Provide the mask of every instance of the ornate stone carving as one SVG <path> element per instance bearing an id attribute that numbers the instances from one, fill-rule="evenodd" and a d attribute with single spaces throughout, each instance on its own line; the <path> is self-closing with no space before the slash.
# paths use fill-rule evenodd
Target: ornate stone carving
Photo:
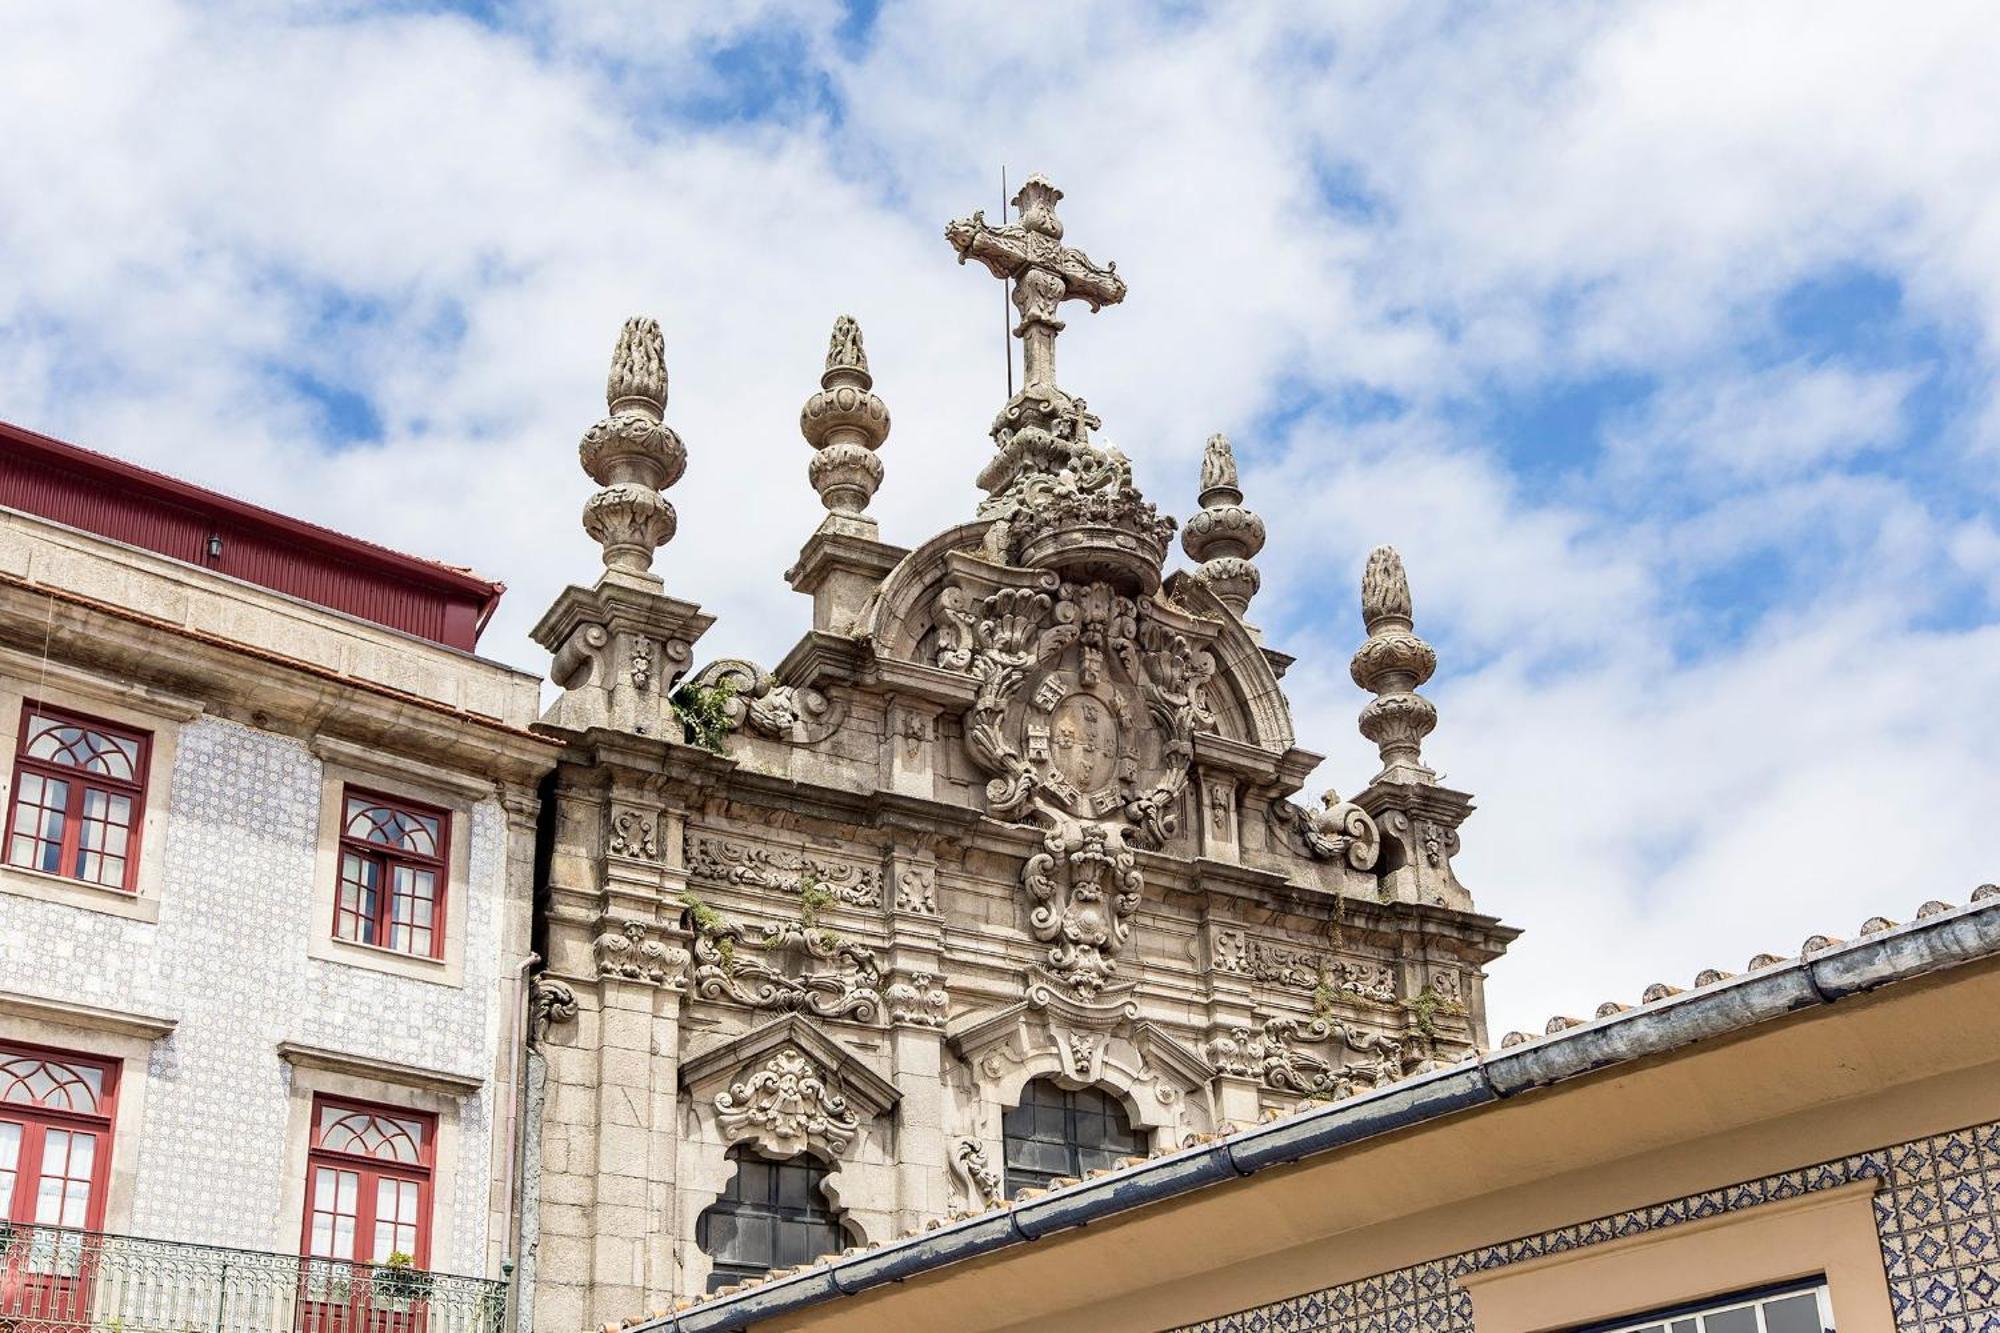
<path id="1" fill-rule="evenodd" d="M 772 1156 L 789 1157 L 816 1145 L 833 1158 L 843 1154 L 859 1130 L 859 1120 L 849 1109 L 845 1099 L 830 1087 L 826 1073 L 799 1050 L 789 1047 L 774 1054 L 765 1064 L 717 1095 L 714 1102 L 723 1132 L 733 1140 L 753 1139 Z"/>
<path id="2" fill-rule="evenodd" d="M 972 1138 L 958 1140 L 953 1149 L 951 1161 L 969 1201 L 983 1208 L 995 1207 L 1004 1202 L 1004 1190 L 1001 1174 L 992 1166 L 983 1142 Z"/>
<path id="3" fill-rule="evenodd" d="M 631 640 L 629 677 L 633 688 L 644 693 L 650 685 L 654 667 L 654 647 L 652 641 L 642 636 L 636 636 Z"/>
<path id="4" fill-rule="evenodd" d="M 935 871 L 929 866 L 917 865 L 904 868 L 897 874 L 895 906 L 898 910 L 934 916 L 938 911 L 935 895 Z"/>
<path id="5" fill-rule="evenodd" d="M 809 467 L 809 478 L 831 514 L 859 518 L 882 481 L 884 468 L 875 453 L 890 431 L 890 418 L 884 402 L 873 393 L 859 325 L 845 314 L 835 322 L 820 390 L 809 398 L 801 412 L 800 431 L 816 451 Z"/>
<path id="6" fill-rule="evenodd" d="M 1268 808 L 1270 822 L 1283 838 L 1315 859 L 1336 861 L 1361 872 L 1374 869 L 1380 856 L 1381 831 L 1373 817 L 1357 804 L 1343 800 L 1330 789 L 1322 794 L 1320 810 L 1307 810 L 1290 801 L 1273 801 Z"/>
<path id="7" fill-rule="evenodd" d="M 1013 333 L 1024 341 L 1024 388 L 1054 385 L 1054 341 L 1064 326 L 1056 311 L 1064 300 L 1083 300 L 1094 311 L 1123 300 L 1128 289 L 1112 263 L 1099 267 L 1080 251 L 1060 244 L 1065 230 L 1055 211 L 1063 193 L 1038 174 L 1025 181 L 1011 202 L 1021 216 L 1018 224 L 993 227 L 984 220 L 983 211 L 948 225 L 945 234 L 962 263 L 974 258 L 996 277 L 1013 283 L 1012 299 L 1021 319 Z"/>
<path id="8" fill-rule="evenodd" d="M 1094 309 L 1123 300 L 1126 286 L 1111 266 L 1099 267 L 1079 251 L 1063 246 L 1055 206 L 1062 194 L 1038 175 L 1026 182 L 1013 201 L 1022 216 L 1019 225 L 992 227 L 981 214 L 949 224 L 945 233 L 962 261 L 977 259 L 996 276 L 1011 282 L 1021 321 L 1014 331 L 1024 342 L 1024 387 L 1003 408 L 990 428 L 997 450 L 978 480 L 988 494 L 979 516 L 999 520 L 988 533 L 987 553 L 997 561 L 1051 569 L 1077 580 L 1107 580 L 1123 588 L 1149 592 L 1159 586 L 1159 570 L 1173 526 L 1132 487 L 1130 462 L 1115 448 L 1090 443 L 1090 432 L 1100 424 L 1084 402 L 1057 386 L 1054 368 L 1054 339 L 1064 326 L 1056 311 L 1062 300 L 1081 299 Z"/>
<path id="9" fill-rule="evenodd" d="M 1214 969 L 1226 973 L 1247 975 L 1249 971 L 1248 960 L 1248 941 L 1245 931 L 1234 929 L 1219 929 L 1212 932 L 1210 939 L 1210 960 Z"/>
<path id="10" fill-rule="evenodd" d="M 942 1029 L 949 1017 L 949 996 L 940 979 L 929 971 L 913 971 L 896 977 L 884 991 L 890 1022 L 895 1025 Z"/>
<path id="11" fill-rule="evenodd" d="M 1347 995 L 1381 1004 L 1394 1004 L 1398 998 L 1394 970 L 1389 964 L 1348 958 L 1333 957 L 1233 929 L 1219 929 L 1211 937 L 1211 960 L 1216 970 L 1291 989 L 1334 995 Z"/>
<path id="12" fill-rule="evenodd" d="M 874 951 L 819 929 L 792 922 L 748 928 L 731 921 L 698 928 L 694 943 L 694 991 L 704 999 L 733 1002 L 753 1009 L 804 1013 L 873 1024 L 882 1018 L 881 970 Z M 759 956 L 745 957 L 746 948 Z"/>
<path id="13" fill-rule="evenodd" d="M 722 691 L 722 708 L 731 730 L 744 727 L 757 734 L 794 743 L 815 744 L 833 733 L 845 718 L 845 708 L 835 705 L 816 689 L 778 684 L 775 678 L 750 661 L 739 659 L 719 659 L 703 667 L 691 680 L 699 688 Z"/>
<path id="14" fill-rule="evenodd" d="M 1255 1034 L 1240 1026 L 1213 1037 L 1204 1045 L 1203 1053 L 1223 1074 L 1255 1078 L 1271 1089 L 1316 1096 L 1346 1097 L 1362 1087 L 1374 1087 L 1403 1077 L 1403 1043 L 1379 1034 L 1361 1034 L 1333 1020 L 1279 1017 L 1266 1020 Z M 1300 1044 L 1329 1045 L 1368 1057 L 1364 1062 L 1335 1064 L 1329 1059 L 1298 1048 Z"/>
<path id="15" fill-rule="evenodd" d="M 542 1041 L 550 1027 L 572 1021 L 578 1016 L 578 1003 L 569 985 L 546 975 L 537 975 L 530 984 L 529 998 L 531 1038 L 536 1043 Z"/>
<path id="16" fill-rule="evenodd" d="M 1428 866 L 1435 869 L 1443 868 L 1460 850 L 1460 835 L 1456 829 L 1430 820 L 1414 818 L 1398 808 L 1384 811 L 1379 823 L 1383 830 L 1400 841 Z"/>
<path id="17" fill-rule="evenodd" d="M 1107 583 L 1066 583 L 1046 573 L 1027 586 L 1006 586 L 976 598 L 959 586 L 946 587 L 938 603 L 939 665 L 975 675 L 980 688 L 963 721 L 968 751 L 989 778 L 985 795 L 995 818 L 1032 820 L 1044 828 L 1043 846 L 1023 867 L 1022 884 L 1030 899 L 1030 930 L 1049 947 L 1049 968 L 1079 994 L 1088 997 L 1110 980 L 1144 886 L 1133 848 L 1162 846 L 1174 830 L 1196 731 L 1214 725 L 1206 691 L 1215 669 L 1209 652 L 1168 621 L 1156 600 L 1129 598 Z"/>
<path id="18" fill-rule="evenodd" d="M 672 938 L 654 938 L 655 927 L 638 918 L 609 919 L 592 945 L 599 977 L 645 982 L 677 988 L 682 984 L 690 958 L 688 951 Z"/>
<path id="19" fill-rule="evenodd" d="M 608 855 L 655 862 L 659 858 L 656 817 L 634 810 L 625 810 L 614 814 L 607 843 Z"/>
<path id="20" fill-rule="evenodd" d="M 637 317 L 626 321 L 614 353 L 606 394 L 609 415 L 588 430 L 578 448 L 582 468 L 603 488 L 587 500 L 583 516 L 584 529 L 602 545 L 605 566 L 653 585 L 659 581 L 650 571 L 656 549 L 672 538 L 677 522 L 672 506 L 660 493 L 679 479 L 685 468 L 685 448 L 677 435 L 662 422 L 669 391 L 662 336 L 656 321 Z"/>
<path id="21" fill-rule="evenodd" d="M 789 849 L 747 843 L 709 835 L 695 836 L 687 868 L 692 879 L 775 890 L 795 895 L 801 894 L 808 882 L 823 889 L 837 901 L 852 906 L 870 907 L 881 904 L 882 878 L 880 868 L 814 856 Z"/>
<path id="22" fill-rule="evenodd" d="M 1226 435 L 1218 434 L 1208 439 L 1201 474 L 1200 511 L 1190 519 L 1182 535 L 1183 550 L 1201 565 L 1194 572 L 1239 619 L 1243 618 L 1262 580 L 1252 561 L 1267 540 L 1263 520 L 1244 505 L 1231 444 Z"/>
<path id="23" fill-rule="evenodd" d="M 1435 785 L 1436 774 L 1422 763 L 1421 742 L 1436 726 L 1436 710 L 1430 702 L 1415 692 L 1435 672 L 1436 656 L 1431 646 L 1414 633 L 1409 585 L 1399 555 L 1392 547 L 1377 547 L 1369 556 L 1362 583 L 1362 611 L 1368 637 L 1351 661 L 1351 675 L 1357 685 L 1377 695 L 1360 714 L 1360 731 L 1378 746 L 1384 766 L 1374 781 Z"/>

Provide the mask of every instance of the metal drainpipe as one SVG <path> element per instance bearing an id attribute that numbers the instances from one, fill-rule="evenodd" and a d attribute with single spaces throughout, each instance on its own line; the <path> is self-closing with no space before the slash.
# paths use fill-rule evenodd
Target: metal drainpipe
<path id="1" fill-rule="evenodd" d="M 525 996 L 528 986 L 527 971 L 542 961 L 537 953 L 530 951 L 518 967 L 510 987 L 507 1022 L 503 1030 L 508 1038 L 504 1142 L 507 1149 L 504 1159 L 504 1188 L 502 1194 L 509 1210 L 508 1251 L 515 1251 L 518 1241 L 520 1211 L 514 1196 L 520 1174 L 520 1144 L 517 1129 L 522 1073 L 525 1063 L 522 1054 L 527 1041 Z M 509 1299 L 513 1299 L 515 1283 L 509 1281 Z M 517 1261 L 512 1267 L 517 1275 L 520 1267 Z M 503 1266 L 509 1262 L 503 1252 Z"/>

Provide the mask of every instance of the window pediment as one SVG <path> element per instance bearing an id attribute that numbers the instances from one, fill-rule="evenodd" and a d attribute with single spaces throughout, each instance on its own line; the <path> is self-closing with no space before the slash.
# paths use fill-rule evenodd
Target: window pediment
<path id="1" fill-rule="evenodd" d="M 712 1104 L 724 1134 L 733 1142 L 751 1142 L 780 1159 L 814 1147 L 832 1159 L 841 1156 L 865 1124 L 893 1108 L 901 1096 L 893 1083 L 862 1060 L 859 1055 L 800 1015 L 789 1015 L 717 1044 L 681 1062 L 680 1085 L 696 1102 Z"/>

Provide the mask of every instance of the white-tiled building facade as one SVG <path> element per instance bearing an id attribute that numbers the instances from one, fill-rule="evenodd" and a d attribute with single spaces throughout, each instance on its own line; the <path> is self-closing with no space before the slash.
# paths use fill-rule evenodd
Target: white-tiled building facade
<path id="1" fill-rule="evenodd" d="M 172 1242 L 149 1259 L 230 1308 L 204 1246 L 250 1251 L 293 1266 L 311 1247 L 312 1174 L 325 1165 L 319 1107 L 360 1108 L 386 1126 L 414 1126 L 421 1185 L 379 1247 L 415 1257 L 432 1285 L 474 1278 L 472 1316 L 434 1317 L 440 1327 L 494 1327 L 513 1255 L 518 1163 L 513 1147 L 526 1003 L 537 782 L 555 748 L 533 735 L 535 679 L 456 650 L 28 515 L 0 509 L 0 770 L 13 838 L 0 848 L 0 1198 L 11 1196 L 12 1228 L 85 1221 L 31 1195 L 52 1189 L 54 1144 L 76 1122 L 95 1133 L 107 1159 L 90 1176 L 87 1227 L 107 1248 L 82 1264 L 99 1288 L 86 1298 L 75 1279 L 34 1269 L 32 1291 L 15 1279 L 0 1301 L 28 1329 L 113 1318 L 132 1328 L 150 1318 L 107 1308 L 115 1245 Z M 51 873 L 22 848 L 16 800 L 24 722 L 47 708 L 144 738 L 142 812 L 132 833 L 137 865 L 126 884 L 91 884 L 67 861 Z M 338 938 L 335 907 L 346 796 L 356 792 L 436 814 L 443 893 L 435 948 L 401 950 Z M 69 1105 L 48 1083 L 66 1068 L 108 1071 L 98 1106 Z M 357 1216 L 356 1260 L 377 1261 L 366 1213 Z M 295 1317 L 283 1300 L 243 1327 Z M 346 1309 L 324 1300 L 297 1309 Z"/>

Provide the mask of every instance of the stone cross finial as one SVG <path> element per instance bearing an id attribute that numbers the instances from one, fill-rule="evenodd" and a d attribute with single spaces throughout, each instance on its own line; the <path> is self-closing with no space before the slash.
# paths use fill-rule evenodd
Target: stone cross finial
<path id="1" fill-rule="evenodd" d="M 1100 267 L 1079 250 L 1061 245 L 1063 229 L 1055 208 L 1063 193 L 1037 174 L 1026 181 L 1011 201 L 1021 216 L 1018 224 L 995 227 L 985 221 L 982 211 L 948 224 L 945 235 L 962 262 L 977 258 L 995 276 L 1013 284 L 1012 300 L 1021 317 L 1013 332 L 1024 341 L 1024 394 L 1055 386 L 1054 338 L 1065 326 L 1056 313 L 1063 300 L 1085 300 L 1093 311 L 1123 300 L 1128 288 L 1111 263 Z"/>
<path id="2" fill-rule="evenodd" d="M 891 430 L 887 405 L 873 392 L 860 327 L 850 316 L 842 315 L 835 322 L 819 392 L 812 395 L 801 410 L 800 431 L 816 451 L 809 465 L 809 478 L 830 513 L 829 521 L 840 520 L 858 535 L 874 535 L 875 523 L 862 514 L 884 477 L 883 464 L 874 454 Z"/>
<path id="3" fill-rule="evenodd" d="M 652 588 L 662 581 L 650 571 L 655 551 L 673 537 L 677 521 L 673 507 L 660 493 L 679 479 L 685 469 L 685 448 L 677 434 L 662 422 L 669 389 L 663 338 L 656 320 L 636 316 L 625 322 L 613 355 L 606 391 L 609 414 L 586 433 L 578 449 L 583 468 L 602 488 L 585 503 L 583 527 L 602 547 L 607 579 Z"/>
<path id="4" fill-rule="evenodd" d="M 1351 675 L 1357 685 L 1377 695 L 1360 713 L 1360 732 L 1378 745 L 1384 766 L 1374 781 L 1434 785 L 1437 775 L 1422 763 L 1421 742 L 1436 727 L 1436 708 L 1415 691 L 1432 676 L 1437 663 L 1434 649 L 1413 631 L 1411 594 L 1402 562 L 1394 548 L 1381 546 L 1370 553 L 1362 582 L 1362 612 L 1368 637 L 1351 661 Z"/>
<path id="5" fill-rule="evenodd" d="M 1262 583 L 1252 559 L 1264 546 L 1266 533 L 1262 518 L 1244 506 L 1232 447 L 1227 435 L 1215 434 L 1207 442 L 1201 472 L 1200 511 L 1189 520 L 1182 534 L 1182 547 L 1191 559 L 1201 562 L 1196 574 L 1240 620 L 1247 614 L 1248 605 Z"/>

